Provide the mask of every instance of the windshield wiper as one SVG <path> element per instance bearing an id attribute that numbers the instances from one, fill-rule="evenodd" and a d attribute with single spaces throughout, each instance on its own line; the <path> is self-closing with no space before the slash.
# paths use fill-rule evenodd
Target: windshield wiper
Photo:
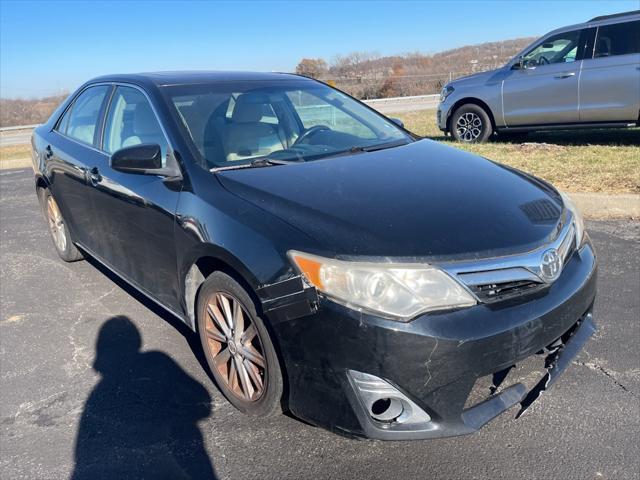
<path id="1" fill-rule="evenodd" d="M 398 141 L 388 142 L 379 144 L 364 146 L 354 146 L 346 150 L 337 152 L 333 154 L 328 155 L 322 158 L 330 158 L 342 156 L 352 154 L 364 152 L 372 152 L 404 145 L 408 144 L 409 142 L 403 139 Z"/>
<path id="2" fill-rule="evenodd" d="M 282 160 L 265 157 L 258 157 L 250 162 L 249 167 L 259 167 L 275 165 L 283 165 L 295 163 L 299 163 L 299 161 Z"/>
<path id="3" fill-rule="evenodd" d="M 276 165 L 283 165 L 293 163 L 300 163 L 297 161 L 288 161 L 284 160 L 272 159 L 265 157 L 258 157 L 253 160 L 249 163 L 243 164 L 215 167 L 209 170 L 214 173 L 221 171 L 248 168 L 255 168 L 271 166 Z"/>
<path id="4" fill-rule="evenodd" d="M 409 142 L 404 139 L 400 140 L 373 145 L 360 147 L 352 147 L 352 152 L 354 148 L 358 149 L 356 151 L 372 152 L 375 151 L 391 148 L 408 144 Z"/>

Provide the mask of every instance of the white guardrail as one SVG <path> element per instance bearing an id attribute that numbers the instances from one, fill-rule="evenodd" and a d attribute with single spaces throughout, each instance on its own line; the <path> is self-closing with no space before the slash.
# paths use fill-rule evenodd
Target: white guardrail
<path id="1" fill-rule="evenodd" d="M 6 132 L 24 130 L 28 130 L 33 129 L 39 126 L 41 124 L 31 124 L 33 125 L 14 126 L 6 127 L 2 127 L 0 128 L 0 132 Z"/>
<path id="2" fill-rule="evenodd" d="M 399 104 L 400 105 L 408 104 L 407 107 L 414 104 L 431 103 L 437 103 L 439 96 L 438 94 L 433 94 L 431 95 L 405 96 L 403 97 L 394 97 L 364 100 L 363 102 L 374 108 L 381 107 L 388 111 L 389 108 Z M 39 126 L 41 124 L 33 124 L 31 125 L 13 126 L 0 128 L 0 132 L 7 132 L 23 130 L 30 130 Z"/>
<path id="3" fill-rule="evenodd" d="M 427 102 L 438 101 L 439 98 L 439 94 L 433 94 L 429 95 L 408 96 L 400 97 L 393 97 L 377 99 L 364 100 L 363 102 L 371 106 L 378 105 L 384 105 L 392 103 L 418 103 Z"/>

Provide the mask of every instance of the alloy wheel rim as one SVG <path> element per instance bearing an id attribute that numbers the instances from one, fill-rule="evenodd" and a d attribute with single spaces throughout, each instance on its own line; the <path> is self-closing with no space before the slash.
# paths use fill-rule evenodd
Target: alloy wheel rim
<path id="1" fill-rule="evenodd" d="M 460 116 L 456 123 L 456 128 L 459 136 L 462 140 L 470 142 L 476 139 L 481 135 L 482 129 L 482 119 L 476 114 L 472 112 L 467 112 Z"/>
<path id="2" fill-rule="evenodd" d="M 56 202 L 50 195 L 47 201 L 47 218 L 54 242 L 60 251 L 64 251 L 66 248 L 66 238 L 64 228 L 64 222 L 61 214 Z"/>
<path id="3" fill-rule="evenodd" d="M 265 390 L 267 365 L 262 346 L 254 323 L 238 299 L 226 293 L 217 292 L 208 299 L 206 304 L 205 323 L 206 344 L 213 361 L 213 365 L 228 389 L 233 395 L 244 401 L 254 402 L 261 398 Z"/>

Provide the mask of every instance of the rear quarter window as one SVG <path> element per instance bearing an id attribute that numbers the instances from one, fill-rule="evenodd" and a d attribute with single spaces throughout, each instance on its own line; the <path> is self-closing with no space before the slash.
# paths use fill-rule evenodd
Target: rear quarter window
<path id="1" fill-rule="evenodd" d="M 598 58 L 640 53 L 640 21 L 629 22 L 602 26 L 598 27 L 598 30 L 594 52 L 594 58 Z"/>

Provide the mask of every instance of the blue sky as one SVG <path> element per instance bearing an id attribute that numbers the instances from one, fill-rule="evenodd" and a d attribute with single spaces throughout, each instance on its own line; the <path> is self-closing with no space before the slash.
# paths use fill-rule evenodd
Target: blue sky
<path id="1" fill-rule="evenodd" d="M 417 51 L 431 53 L 469 44 L 542 34 L 554 28 L 587 20 L 594 16 L 639 8 L 639 1 L 395 1 L 330 2 L 302 1 L 295 2 L 119 1 L 25 1 L 0 0 L 0 97 L 31 97 L 72 90 L 87 79 L 100 74 L 158 70 L 193 69 L 291 71 L 302 57 L 322 57 L 329 60 L 336 55 L 356 51 L 372 51 L 385 55 Z"/>

